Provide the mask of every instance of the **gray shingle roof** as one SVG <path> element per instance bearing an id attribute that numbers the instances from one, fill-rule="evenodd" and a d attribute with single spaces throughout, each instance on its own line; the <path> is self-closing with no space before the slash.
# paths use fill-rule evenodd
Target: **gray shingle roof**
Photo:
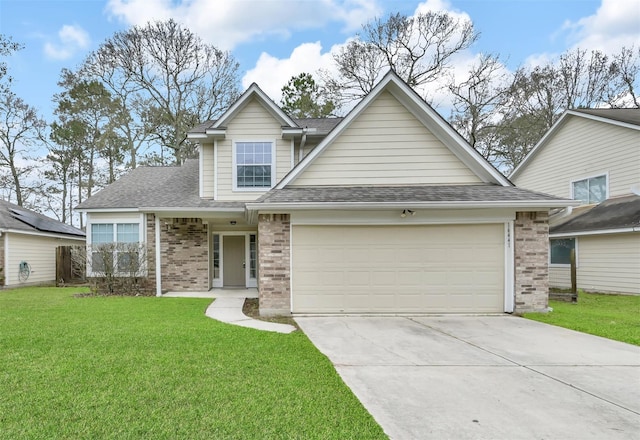
<path id="1" fill-rule="evenodd" d="M 627 109 L 576 109 L 575 112 L 587 114 L 635 125 L 640 125 L 640 109 L 632 108 Z"/>
<path id="2" fill-rule="evenodd" d="M 84 231 L 41 214 L 27 209 L 6 201 L 0 199 L 0 229 L 7 229 L 34 232 L 43 232 L 74 236 L 85 237 Z M 19 219 L 20 215 L 24 218 L 28 218 L 39 227 L 34 226 Z"/>
<path id="3" fill-rule="evenodd" d="M 183 166 L 149 167 L 140 167 L 133 170 L 80 204 L 78 208 L 82 209 L 121 208 L 150 208 L 154 207 L 173 208 L 244 208 L 244 202 L 219 202 L 199 198 L 199 173 L 198 160 L 187 160 Z"/>
<path id="4" fill-rule="evenodd" d="M 310 134 L 321 135 L 325 135 L 329 133 L 337 125 L 345 118 L 339 117 L 332 117 L 330 118 L 307 118 L 295 119 L 294 117 L 294 122 L 300 127 L 316 128 L 316 132 Z"/>
<path id="5" fill-rule="evenodd" d="M 440 202 L 527 201 L 557 201 L 561 200 L 554 196 L 518 188 L 486 184 L 488 185 L 453 185 L 431 186 L 366 186 L 344 187 L 288 187 L 272 190 L 259 199 L 257 203 L 385 203 Z"/>
<path id="6" fill-rule="evenodd" d="M 633 195 L 606 200 L 589 210 L 576 216 L 571 217 L 566 221 L 552 225 L 550 228 L 550 233 L 555 234 L 565 234 L 579 232 L 640 227 L 640 196 Z"/>

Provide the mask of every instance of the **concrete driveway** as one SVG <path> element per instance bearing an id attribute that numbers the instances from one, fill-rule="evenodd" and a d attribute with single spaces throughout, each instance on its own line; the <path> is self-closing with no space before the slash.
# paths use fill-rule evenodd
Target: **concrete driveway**
<path id="1" fill-rule="evenodd" d="M 392 439 L 638 439 L 640 435 L 640 347 L 625 344 L 512 316 L 441 316 L 437 317 L 300 317 L 295 320 L 321 352 L 328 356 L 345 382 Z"/>

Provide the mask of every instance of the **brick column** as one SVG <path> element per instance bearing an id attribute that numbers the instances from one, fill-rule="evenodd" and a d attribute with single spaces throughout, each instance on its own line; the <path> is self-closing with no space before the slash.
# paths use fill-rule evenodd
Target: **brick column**
<path id="1" fill-rule="evenodd" d="M 515 279 L 515 313 L 521 313 L 534 311 L 543 312 L 548 310 L 548 263 L 549 239 L 548 212 L 541 211 L 537 212 L 517 212 L 514 225 L 515 263 L 514 271 Z"/>
<path id="2" fill-rule="evenodd" d="M 258 264 L 259 274 L 258 281 L 260 308 L 260 315 L 267 316 L 291 314 L 290 290 L 290 216 L 286 214 L 260 214 L 258 220 Z"/>

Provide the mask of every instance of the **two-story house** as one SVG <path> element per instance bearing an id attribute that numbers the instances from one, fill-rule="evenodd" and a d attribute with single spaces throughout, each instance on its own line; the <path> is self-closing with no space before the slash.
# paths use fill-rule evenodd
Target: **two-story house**
<path id="1" fill-rule="evenodd" d="M 586 109 L 566 111 L 509 177 L 520 187 L 578 200 L 582 206 L 557 211 L 550 217 L 550 283 L 552 287 L 566 288 L 571 286 L 570 271 L 570 251 L 575 250 L 576 261 L 577 287 L 589 291 L 640 294 L 640 109 Z"/>
<path id="2" fill-rule="evenodd" d="M 393 72 L 389 72 L 345 118 L 292 119 L 254 84 L 217 120 L 204 123 L 191 130 L 188 137 L 199 143 L 199 158 L 178 167 L 138 168 L 82 203 L 78 208 L 87 214 L 88 248 L 97 243 L 136 241 L 147 248 L 147 273 L 159 296 L 168 291 L 246 288 L 258 290 L 261 314 L 330 313 L 517 312 L 547 308 L 548 211 L 566 206 L 572 201 L 516 188 Z"/>

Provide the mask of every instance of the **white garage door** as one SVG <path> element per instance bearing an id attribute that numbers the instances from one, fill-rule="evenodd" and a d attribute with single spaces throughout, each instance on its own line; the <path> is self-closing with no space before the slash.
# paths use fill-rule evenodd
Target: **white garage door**
<path id="1" fill-rule="evenodd" d="M 293 311 L 297 313 L 364 313 L 499 312 L 504 311 L 504 228 L 502 224 L 482 224 L 474 225 L 400 226 L 292 226 L 292 289 Z"/>

